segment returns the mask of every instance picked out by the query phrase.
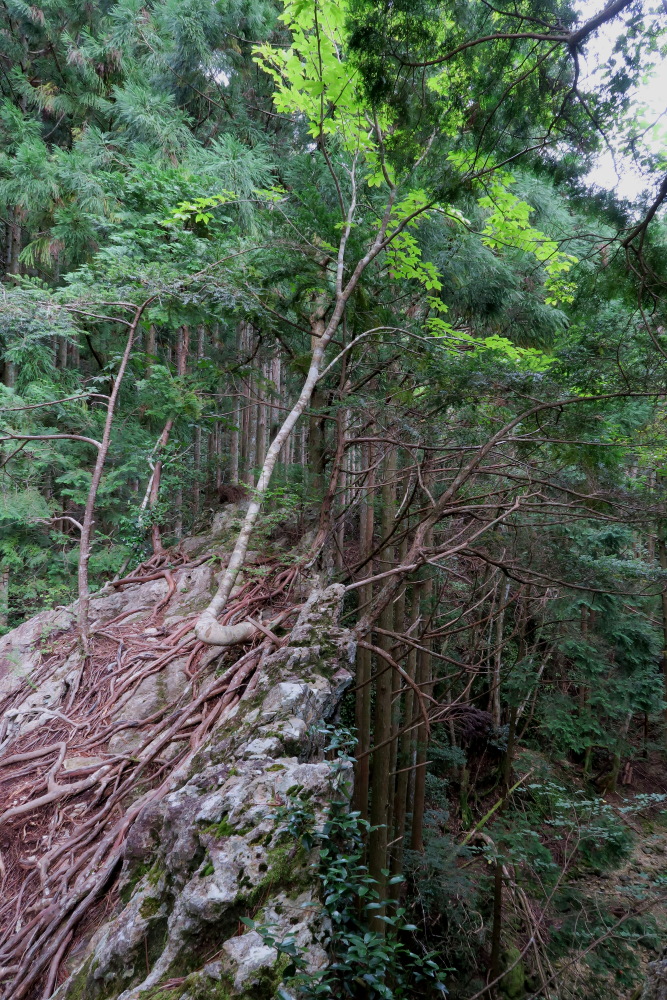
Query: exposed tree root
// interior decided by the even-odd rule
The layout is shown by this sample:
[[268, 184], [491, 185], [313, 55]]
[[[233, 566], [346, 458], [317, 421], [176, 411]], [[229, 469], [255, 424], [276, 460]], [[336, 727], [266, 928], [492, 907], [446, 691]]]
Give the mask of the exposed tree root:
[[[204, 560], [191, 563], [179, 550], [155, 555], [129, 576], [114, 582], [115, 588], [165, 577], [168, 585], [167, 596], [142, 614], [123, 612], [91, 635], [88, 654], [61, 710], [45, 711], [45, 723], [6, 741], [8, 712], [25, 698], [30, 689], [45, 682], [78, 647], [75, 631], [63, 634], [23, 687], [0, 703], [4, 723], [0, 736], [6, 742], [0, 754], [0, 997], [6, 1000], [46, 1000], [58, 986], [60, 970], [86, 916], [117, 879], [129, 828], [142, 810], [168, 793], [207, 737], [257, 685], [264, 656], [282, 640], [259, 622], [242, 650], [218, 649], [215, 653], [192, 633], [196, 613], [169, 627], [160, 625], [157, 637], [144, 635], [147, 626], [159, 624], [176, 588], [173, 572], [201, 564]], [[219, 624], [229, 626], [270, 609], [273, 627], [299, 609], [284, 596], [298, 571], [272, 563], [264, 576], [247, 581], [227, 606]], [[187, 685], [177, 698], [140, 722], [123, 720], [118, 714], [146, 678], [161, 671], [176, 659], [183, 659]], [[109, 752], [110, 737], [130, 729], [139, 730], [144, 738], [132, 754]], [[227, 667], [222, 674], [210, 671], [215, 659]], [[65, 769], [68, 758], [75, 766]]]

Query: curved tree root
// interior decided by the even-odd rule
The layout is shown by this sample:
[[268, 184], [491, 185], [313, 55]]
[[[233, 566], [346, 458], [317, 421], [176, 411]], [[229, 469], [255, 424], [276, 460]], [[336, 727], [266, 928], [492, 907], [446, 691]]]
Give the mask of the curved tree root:
[[[91, 637], [90, 650], [65, 714], [54, 710], [45, 725], [8, 741], [0, 753], [0, 854], [3, 878], [3, 898], [0, 907], [0, 996], [5, 1000], [47, 1000], [58, 986], [59, 969], [76, 941], [82, 919], [116, 881], [128, 832], [141, 811], [167, 794], [209, 735], [258, 684], [264, 658], [281, 640], [271, 629], [299, 608], [289, 604], [284, 593], [295, 577], [295, 568], [272, 566], [267, 576], [243, 584], [216, 626], [246, 650], [236, 657], [226, 641], [217, 656], [207, 656], [208, 644], [193, 635], [194, 615], [167, 631], [156, 649], [141, 632], [168, 604], [175, 590], [172, 572], [195, 564], [155, 555], [130, 576], [114, 583], [116, 587], [164, 577], [169, 585], [165, 600], [144, 616], [127, 624], [120, 614]], [[176, 658], [185, 658], [186, 687], [177, 699], [140, 722], [114, 718], [146, 677], [161, 671]], [[31, 687], [47, 680], [73, 650], [72, 635], [65, 634], [52, 655], [39, 664], [31, 679]], [[131, 755], [109, 755], [107, 748], [111, 736], [125, 729], [140, 730], [146, 735]], [[67, 757], [82, 756], [81, 766], [68, 772], [69, 783], [57, 780]], [[209, 676], [209, 664], [221, 657], [229, 664], [221, 676]], [[28, 687], [4, 699], [1, 711], [20, 704]], [[258, 615], [268, 607], [273, 618], [263, 625]], [[181, 747], [173, 757], [163, 758], [169, 745]], [[84, 762], [90, 753], [102, 754], [89, 765]]]

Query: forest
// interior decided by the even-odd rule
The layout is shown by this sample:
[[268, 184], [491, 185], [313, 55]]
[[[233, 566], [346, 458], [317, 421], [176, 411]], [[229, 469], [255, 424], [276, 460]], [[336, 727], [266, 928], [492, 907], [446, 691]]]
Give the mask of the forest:
[[[323, 997], [377, 1000], [667, 1000], [667, 220], [667, 131], [642, 94], [660, 97], [667, 46], [667, 3], [650, 0], [1, 0], [0, 25], [0, 994], [3, 1000], [307, 1000]], [[595, 167], [605, 156], [634, 190], [596, 182]], [[196, 785], [201, 812], [182, 810]], [[231, 785], [224, 808], [205, 805]]]

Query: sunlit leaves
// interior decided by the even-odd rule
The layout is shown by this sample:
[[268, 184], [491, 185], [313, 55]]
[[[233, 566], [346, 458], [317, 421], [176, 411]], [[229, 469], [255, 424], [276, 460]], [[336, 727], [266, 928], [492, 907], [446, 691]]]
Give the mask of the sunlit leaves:
[[517, 197], [510, 189], [512, 177], [496, 177], [489, 189], [489, 193], [479, 199], [479, 204], [489, 212], [483, 231], [483, 243], [497, 251], [515, 249], [534, 256], [543, 266], [547, 276], [545, 286], [547, 293], [546, 304], [554, 305], [573, 300], [573, 286], [563, 278], [578, 260], [572, 255], [563, 253], [555, 240], [550, 239], [530, 224], [531, 206]]

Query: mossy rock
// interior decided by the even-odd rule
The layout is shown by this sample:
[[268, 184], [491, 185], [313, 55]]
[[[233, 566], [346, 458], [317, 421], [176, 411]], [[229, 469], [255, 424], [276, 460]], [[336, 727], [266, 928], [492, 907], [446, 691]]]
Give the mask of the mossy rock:
[[499, 985], [501, 996], [510, 1000], [515, 1000], [525, 995], [525, 969], [520, 950], [514, 945], [507, 948], [503, 955], [503, 968], [507, 970], [503, 975]]

